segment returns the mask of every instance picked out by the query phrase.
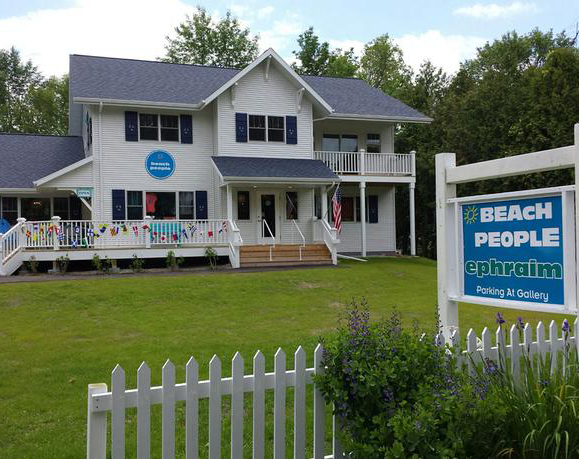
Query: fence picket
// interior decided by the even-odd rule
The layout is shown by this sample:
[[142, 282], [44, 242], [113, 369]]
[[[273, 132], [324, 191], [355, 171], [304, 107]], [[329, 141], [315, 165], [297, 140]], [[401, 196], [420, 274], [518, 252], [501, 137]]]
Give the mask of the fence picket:
[[551, 362], [551, 373], [555, 372], [557, 365], [557, 351], [559, 347], [558, 336], [558, 329], [557, 325], [554, 320], [551, 320], [549, 327], [549, 339]]
[[198, 381], [198, 365], [195, 359], [191, 357], [186, 366], [186, 459], [198, 459], [198, 412], [199, 414], [198, 405], [199, 394]]
[[[324, 459], [325, 444], [325, 404], [323, 396], [318, 388], [314, 386], [314, 455], [314, 459]], [[323, 348], [321, 344], [318, 344], [314, 353], [314, 373], [318, 375], [322, 374], [324, 370], [323, 363]]]
[[112, 459], [122, 459], [125, 455], [125, 374], [123, 368], [117, 364], [112, 373], [111, 381], [112, 389], [112, 425], [111, 429], [112, 443]]
[[305, 420], [306, 398], [306, 358], [304, 350], [300, 345], [294, 354], [295, 368], [294, 410], [294, 459], [305, 459]]
[[500, 368], [505, 371], [506, 360], [507, 356], [506, 353], [505, 338], [503, 328], [499, 325], [495, 334], [496, 340], [496, 359]]
[[162, 369], [162, 459], [173, 459], [175, 456], [175, 367], [171, 361], [167, 360]]
[[515, 324], [511, 325], [510, 334], [511, 358], [511, 371], [515, 382], [519, 382], [520, 370], [520, 353], [519, 334], [519, 330]]
[[472, 377], [476, 374], [476, 370], [475, 366], [480, 360], [480, 355], [477, 349], [477, 339], [476, 334], [473, 329], [470, 329], [467, 335], [467, 351], [471, 357], [468, 360], [468, 365], [469, 373]]
[[242, 459], [243, 455], [243, 421], [244, 399], [244, 362], [241, 354], [237, 352], [232, 361], [232, 387], [231, 410], [231, 459]]
[[143, 361], [138, 369], [137, 378], [137, 398], [138, 402], [137, 419], [137, 457], [140, 459], [146, 459], [150, 458], [150, 436], [151, 432], [150, 425], [150, 407], [151, 403], [150, 396], [150, 367]]
[[253, 360], [253, 374], [254, 378], [253, 395], [253, 459], [264, 459], [264, 453], [265, 411], [265, 357], [261, 351], [257, 351]]
[[542, 361], [545, 362], [546, 355], [547, 351], [547, 344], [545, 340], [545, 330], [544, 325], [541, 320], [537, 325], [537, 349], [539, 354]]
[[333, 452], [332, 459], [343, 459], [343, 454], [342, 449], [338, 439], [338, 432], [340, 428], [340, 421], [338, 417], [334, 413], [333, 418], [333, 424], [332, 447]]
[[533, 348], [532, 333], [532, 329], [531, 324], [527, 323], [524, 328], [524, 334], [523, 339], [524, 347], [523, 351], [526, 352], [526, 356], [529, 357], [537, 351]]
[[286, 355], [280, 347], [275, 355], [274, 366], [274, 455], [274, 459], [285, 459], [285, 439], [286, 399]]
[[481, 338], [482, 340], [482, 348], [483, 358], [484, 360], [489, 359], [494, 360], [494, 355], [492, 355], [491, 335], [490, 331], [486, 326], [483, 330]]
[[221, 456], [221, 373], [221, 363], [218, 357], [214, 355], [209, 364], [209, 459], [219, 459]]

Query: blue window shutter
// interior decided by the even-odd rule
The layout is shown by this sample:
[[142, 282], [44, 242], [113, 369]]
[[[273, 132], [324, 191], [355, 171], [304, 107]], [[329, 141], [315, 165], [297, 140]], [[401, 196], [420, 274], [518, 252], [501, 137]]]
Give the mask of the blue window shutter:
[[196, 214], [196, 219], [204, 220], [208, 218], [207, 199], [207, 191], [195, 191]]
[[297, 116], [286, 116], [286, 144], [297, 144]]
[[138, 113], [133, 111], [125, 111], [125, 141], [138, 141]]
[[247, 123], [247, 117], [248, 117], [247, 113], [235, 113], [236, 135], [236, 142], [248, 142]]
[[112, 192], [112, 216], [113, 220], [125, 220], [125, 190], [114, 190]]
[[369, 219], [369, 223], [378, 223], [378, 196], [374, 195], [370, 195], [368, 198], [368, 207]]
[[180, 117], [181, 142], [181, 143], [186, 144], [192, 144], [193, 142], [192, 120], [192, 116], [183, 114]]

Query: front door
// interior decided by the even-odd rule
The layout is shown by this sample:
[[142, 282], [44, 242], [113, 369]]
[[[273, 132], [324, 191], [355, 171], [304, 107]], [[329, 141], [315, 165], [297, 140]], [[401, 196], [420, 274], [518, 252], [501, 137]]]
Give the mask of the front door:
[[264, 193], [260, 193], [260, 218], [258, 218], [259, 223], [258, 236], [259, 234], [260, 243], [271, 243], [272, 239], [276, 236], [276, 194], [272, 193]]

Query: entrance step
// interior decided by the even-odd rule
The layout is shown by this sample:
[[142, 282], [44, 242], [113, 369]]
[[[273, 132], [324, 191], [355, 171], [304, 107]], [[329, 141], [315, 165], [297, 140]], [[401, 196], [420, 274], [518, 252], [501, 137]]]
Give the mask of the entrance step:
[[[245, 245], [240, 248], [240, 267], [247, 267], [288, 266], [313, 265], [331, 265], [332, 261], [330, 252], [325, 244], [307, 244], [303, 246], [292, 244], [284, 244], [273, 247], [269, 245]], [[301, 248], [301, 261], [300, 258], [300, 246]]]

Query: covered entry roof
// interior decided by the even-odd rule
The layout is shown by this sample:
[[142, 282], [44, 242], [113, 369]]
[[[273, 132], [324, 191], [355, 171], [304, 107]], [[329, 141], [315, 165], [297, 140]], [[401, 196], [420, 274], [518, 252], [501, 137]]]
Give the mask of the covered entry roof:
[[14, 188], [23, 189], [34, 188], [34, 181], [38, 180], [83, 159], [85, 157], [82, 137], [70, 136], [56, 136], [25, 134], [0, 134], [0, 188]]
[[331, 183], [340, 181], [338, 176], [320, 160], [253, 157], [223, 156], [213, 156], [212, 160], [219, 174], [224, 181], [270, 181], [287, 183], [291, 182], [316, 182]]

